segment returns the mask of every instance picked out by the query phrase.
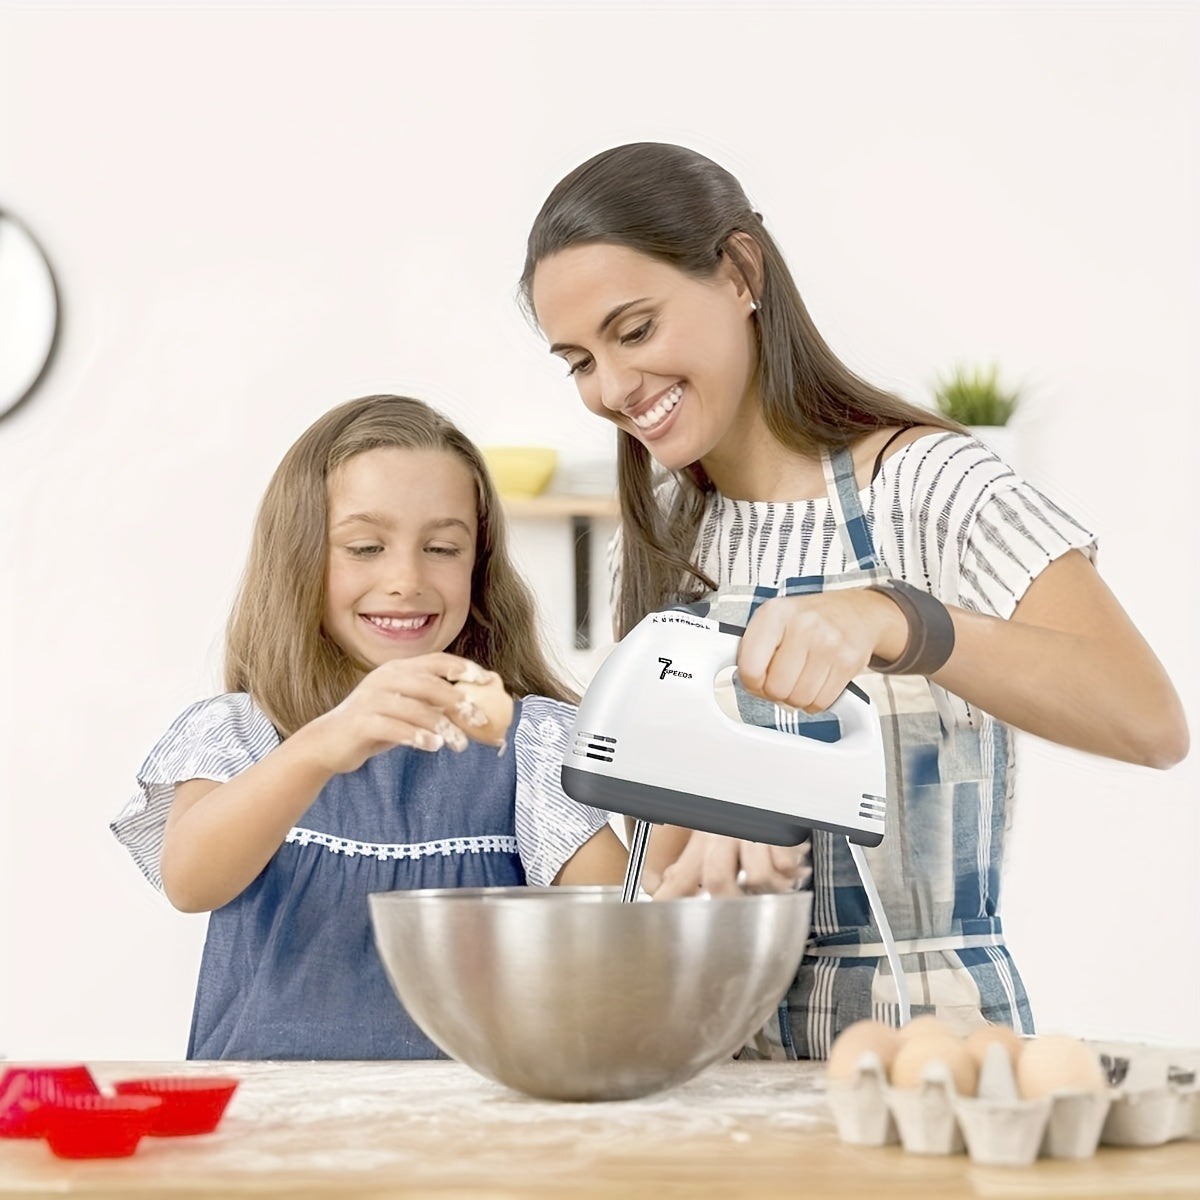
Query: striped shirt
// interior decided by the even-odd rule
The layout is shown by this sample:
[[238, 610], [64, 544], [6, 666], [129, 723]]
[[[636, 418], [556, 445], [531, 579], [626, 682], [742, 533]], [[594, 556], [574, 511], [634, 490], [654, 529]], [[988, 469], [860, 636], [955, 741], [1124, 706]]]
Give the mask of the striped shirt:
[[[1073, 547], [1094, 556], [1095, 538], [1054, 502], [1020, 478], [988, 448], [972, 437], [944, 431], [918, 438], [885, 460], [878, 475], [859, 496], [880, 566], [937, 596], [946, 603], [1007, 619], [1032, 581], [1048, 564]], [[842, 573], [850, 567], [828, 498], [785, 502], [734, 501], [715, 493], [709, 499], [698, 541], [698, 563], [722, 585], [773, 585], [788, 577]]]

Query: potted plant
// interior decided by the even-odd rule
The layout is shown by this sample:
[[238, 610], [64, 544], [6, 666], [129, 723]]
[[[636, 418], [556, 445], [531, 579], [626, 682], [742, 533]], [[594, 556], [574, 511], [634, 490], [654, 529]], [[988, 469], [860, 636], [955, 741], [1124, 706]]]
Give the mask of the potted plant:
[[994, 363], [987, 366], [956, 365], [950, 372], [939, 377], [935, 383], [933, 396], [936, 409], [943, 415], [968, 427], [975, 436], [988, 445], [1012, 466], [1016, 465], [1016, 434], [1007, 425], [1021, 402], [1020, 389], [1006, 388], [1000, 384], [998, 366]]

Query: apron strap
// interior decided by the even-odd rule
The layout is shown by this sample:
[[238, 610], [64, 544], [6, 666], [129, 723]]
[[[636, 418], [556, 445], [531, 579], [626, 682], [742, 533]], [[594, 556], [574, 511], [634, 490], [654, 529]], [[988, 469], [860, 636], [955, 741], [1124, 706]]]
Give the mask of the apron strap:
[[822, 464], [826, 482], [826, 489], [848, 562], [854, 562], [860, 569], [871, 570], [877, 567], [867, 521], [860, 504], [851, 451], [843, 447], [831, 456], [827, 449], [822, 449]]

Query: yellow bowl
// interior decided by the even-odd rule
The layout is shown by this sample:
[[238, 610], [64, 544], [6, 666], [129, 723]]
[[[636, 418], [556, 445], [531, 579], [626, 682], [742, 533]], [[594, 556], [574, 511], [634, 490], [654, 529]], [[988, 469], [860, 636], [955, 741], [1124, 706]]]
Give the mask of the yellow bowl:
[[553, 448], [518, 446], [494, 446], [483, 448], [483, 454], [496, 488], [502, 495], [512, 497], [531, 497], [540, 494], [548, 485], [557, 467], [557, 452]]

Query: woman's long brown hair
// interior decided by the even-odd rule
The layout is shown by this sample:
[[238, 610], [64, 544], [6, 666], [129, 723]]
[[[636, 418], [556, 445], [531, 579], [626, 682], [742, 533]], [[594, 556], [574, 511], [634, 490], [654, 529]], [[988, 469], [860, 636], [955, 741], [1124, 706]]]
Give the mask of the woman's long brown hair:
[[[812, 322], [783, 255], [733, 175], [703, 155], [678, 145], [636, 142], [602, 152], [573, 170], [549, 194], [531, 229], [519, 290], [526, 312], [537, 321], [531, 294], [535, 269], [544, 258], [577, 244], [608, 243], [633, 249], [700, 279], [711, 279], [727, 255], [748, 282], [756, 281], [758, 356], [754, 381], [766, 424], [778, 442], [806, 456], [846, 447], [871, 430], [897, 425], [962, 427], [862, 380], [836, 357]], [[659, 473], [643, 444], [624, 430], [618, 430], [618, 479], [622, 513], [621, 585], [615, 614], [618, 633], [622, 636], [648, 612], [716, 587], [692, 561], [710, 484], [698, 463], [674, 474], [678, 483], [665, 507], [654, 494]], [[756, 246], [758, 262], [747, 246], [747, 238]]]
[[322, 631], [327, 559], [327, 479], [331, 472], [357, 454], [381, 447], [441, 449], [463, 460], [475, 479], [477, 530], [470, 613], [462, 632], [447, 649], [498, 673], [514, 696], [537, 694], [571, 702], [578, 698], [553, 672], [541, 639], [534, 596], [509, 557], [504, 513], [480, 451], [455, 425], [422, 401], [395, 395], [374, 395], [346, 402], [320, 417], [289, 449], [275, 472], [260, 503], [246, 568], [228, 621], [225, 654], [225, 687], [230, 692], [248, 692], [285, 737], [340, 703], [362, 677], [363, 668]]

